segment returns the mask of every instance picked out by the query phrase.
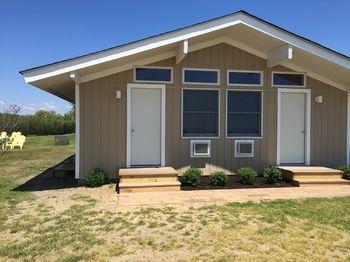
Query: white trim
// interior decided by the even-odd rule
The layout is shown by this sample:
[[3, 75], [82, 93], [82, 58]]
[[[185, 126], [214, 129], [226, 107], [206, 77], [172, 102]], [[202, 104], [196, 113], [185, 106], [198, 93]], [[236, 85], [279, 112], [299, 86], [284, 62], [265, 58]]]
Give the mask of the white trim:
[[[211, 141], [209, 140], [191, 140], [190, 147], [190, 153], [191, 151], [190, 157], [193, 158], [210, 158], [211, 156]], [[207, 153], [206, 154], [196, 153], [194, 151], [194, 145], [197, 144], [206, 144], [208, 145], [207, 149]]]
[[[228, 68], [226, 77], [227, 79], [227, 85], [230, 86], [235, 86], [240, 87], [238, 86], [247, 87], [262, 87], [263, 85], [263, 71], [249, 70], [243, 70], [229, 69]], [[229, 76], [230, 72], [234, 72], [251, 73], [259, 73], [260, 75], [260, 84], [238, 84], [230, 83], [229, 80]]]
[[[271, 85], [272, 87], [276, 87], [289, 88], [287, 87], [296, 88], [305, 88], [307, 84], [307, 80], [306, 73], [304, 72], [299, 72], [281, 71], [272, 71], [271, 74]], [[293, 75], [291, 74], [298, 75], [303, 75], [303, 85], [275, 85], [274, 82], [274, 75], [276, 74], [288, 74]]]
[[75, 131], [75, 146], [76, 150], [75, 155], [75, 178], [78, 179], [80, 178], [80, 89], [79, 84], [77, 81], [75, 84]]
[[293, 47], [290, 45], [288, 44], [281, 47], [277, 48], [268, 54], [267, 63], [267, 67], [270, 68], [281, 63], [282, 62], [287, 60], [291, 60], [293, 57]]
[[[134, 66], [133, 71], [133, 81], [136, 83], [157, 83], [172, 84], [173, 82], [173, 67], [157, 66]], [[171, 77], [170, 81], [166, 81], [148, 80], [137, 80], [136, 77], [136, 70], [137, 68], [141, 68], [158, 69], [166, 69], [170, 70], [171, 76], [169, 77]]]
[[277, 113], [277, 146], [276, 153], [277, 151], [276, 161], [276, 165], [280, 165], [280, 143], [281, 121], [281, 97], [282, 93], [304, 93], [307, 95], [306, 102], [306, 108], [305, 117], [306, 123], [305, 130], [306, 128], [305, 137], [305, 165], [310, 165], [310, 151], [311, 145], [310, 147], [311, 141], [311, 90], [309, 89], [301, 89], [283, 88], [279, 88], [278, 90]]
[[[237, 158], [243, 158], [254, 157], [254, 140], [234, 140], [234, 157]], [[242, 153], [238, 152], [238, 144], [241, 143], [251, 144], [252, 150], [252, 152], [250, 153]]]
[[346, 147], [347, 153], [346, 151], [347, 161], [347, 165], [349, 165], [350, 163], [350, 92], [348, 92], [347, 95], [347, 143]]
[[183, 41], [180, 45], [177, 52], [176, 57], [176, 64], [179, 64], [186, 56], [189, 51], [189, 44], [187, 39]]
[[131, 167], [131, 89], [134, 88], [142, 88], [157, 89], [161, 89], [162, 93], [162, 101], [161, 124], [161, 166], [165, 166], [165, 142], [166, 112], [166, 85], [162, 84], [140, 84], [128, 83], [127, 86], [127, 134], [126, 141], [127, 139], [126, 161], [126, 165], [127, 167]]
[[[183, 84], [200, 85], [220, 85], [220, 71], [219, 69], [201, 68], [182, 68], [182, 82]], [[216, 83], [198, 82], [185, 82], [185, 72], [186, 70], [193, 71], [198, 71], [213, 72], [217, 72], [217, 81]]]
[[[185, 87], [181, 88], [181, 131], [181, 139], [219, 139], [220, 137], [220, 113], [221, 103], [220, 105], [221, 100], [220, 96], [221, 96], [220, 88], [190, 88]], [[183, 91], [186, 90], [201, 90], [218, 91], [218, 136], [212, 137], [201, 137], [203, 136], [195, 137], [187, 137], [183, 136]]]
[[[263, 137], [263, 119], [264, 121], [263, 113], [264, 103], [263, 94], [264, 94], [263, 90], [257, 89], [235, 89], [229, 88], [227, 89], [226, 90], [226, 95], [225, 118], [225, 138], [228, 139], [262, 139]], [[261, 130], [260, 131], [260, 136], [250, 137], [252, 136], [228, 136], [227, 130], [228, 128], [228, 92], [231, 91], [235, 91], [254, 92], [261, 92], [261, 116], [260, 120], [261, 122], [260, 126]]]
[[339, 65], [350, 70], [350, 59], [349, 59], [309, 41], [278, 28], [242, 12], [239, 12], [234, 14], [195, 25], [179, 30], [135, 42], [106, 50], [96, 53], [45, 66], [40, 68], [28, 70], [23, 73], [26, 82], [29, 83], [42, 79], [88, 67], [129, 56], [181, 41], [229, 27], [239, 24], [243, 24], [249, 27], [303, 50]]

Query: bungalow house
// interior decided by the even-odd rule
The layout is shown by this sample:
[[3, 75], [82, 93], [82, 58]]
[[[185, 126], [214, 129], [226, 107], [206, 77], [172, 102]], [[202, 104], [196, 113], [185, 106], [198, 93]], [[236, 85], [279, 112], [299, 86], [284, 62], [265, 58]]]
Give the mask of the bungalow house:
[[[283, 29], [243, 11], [231, 14], [144, 39], [85, 55], [21, 71], [27, 83], [76, 104], [76, 153], [75, 170], [77, 179], [83, 179], [92, 168], [100, 167], [112, 177], [130, 171], [132, 175], [149, 174], [162, 176], [166, 173], [181, 173], [189, 167], [202, 168], [204, 176], [218, 170], [233, 173], [242, 166], [250, 166], [260, 173], [266, 165], [311, 166], [335, 167], [349, 162], [350, 122], [350, 57]], [[158, 185], [171, 188], [175, 183]], [[161, 182], [155, 179], [153, 185]]]

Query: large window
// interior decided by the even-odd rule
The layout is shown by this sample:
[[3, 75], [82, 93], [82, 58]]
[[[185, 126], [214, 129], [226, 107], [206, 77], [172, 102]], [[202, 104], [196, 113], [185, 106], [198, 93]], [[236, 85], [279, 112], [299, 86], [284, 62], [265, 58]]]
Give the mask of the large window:
[[219, 70], [213, 69], [200, 69], [184, 68], [183, 71], [183, 83], [188, 84], [211, 84], [218, 85], [220, 81], [219, 80]]
[[284, 72], [273, 72], [272, 75], [272, 85], [274, 86], [278, 86], [297, 87], [305, 87], [305, 74], [300, 73]]
[[171, 83], [172, 81], [172, 68], [158, 67], [135, 67], [134, 76], [135, 78], [135, 82], [154, 82]]
[[199, 89], [182, 89], [182, 136], [186, 138], [191, 137], [218, 137], [219, 135], [218, 127], [219, 115], [219, 90]]
[[232, 70], [228, 70], [228, 78], [227, 76], [228, 81], [228, 85], [239, 86], [262, 86], [262, 72], [260, 71], [248, 71]]
[[262, 100], [262, 91], [249, 91], [231, 90], [227, 90], [227, 137], [261, 137], [261, 122]]

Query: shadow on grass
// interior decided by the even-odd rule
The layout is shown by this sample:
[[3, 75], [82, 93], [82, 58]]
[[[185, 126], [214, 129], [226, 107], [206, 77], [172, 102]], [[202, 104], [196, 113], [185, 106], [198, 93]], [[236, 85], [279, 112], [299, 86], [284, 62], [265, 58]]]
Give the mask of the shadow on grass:
[[74, 176], [74, 171], [67, 171], [65, 175], [61, 177], [54, 176], [54, 170], [58, 168], [71, 158], [75, 156], [70, 156], [70, 157], [55, 165], [47, 169], [43, 172], [25, 182], [25, 183], [14, 188], [12, 191], [39, 191], [50, 190], [70, 188], [75, 188], [80, 186]]

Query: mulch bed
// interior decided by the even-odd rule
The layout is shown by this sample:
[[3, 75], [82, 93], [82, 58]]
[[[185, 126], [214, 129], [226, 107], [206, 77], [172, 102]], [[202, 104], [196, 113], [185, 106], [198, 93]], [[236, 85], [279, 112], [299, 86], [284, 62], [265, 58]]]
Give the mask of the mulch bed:
[[245, 185], [240, 183], [238, 177], [235, 175], [229, 175], [227, 181], [226, 186], [222, 187], [220, 187], [209, 185], [209, 176], [202, 176], [201, 178], [200, 185], [197, 187], [185, 186], [181, 185], [181, 190], [203, 190], [224, 189], [241, 189], [248, 188], [246, 189], [253, 188], [272, 188], [289, 187], [293, 187], [295, 186], [291, 183], [287, 181], [283, 180], [276, 184], [266, 184], [266, 179], [263, 177], [259, 177], [255, 178], [254, 183], [253, 185]]

